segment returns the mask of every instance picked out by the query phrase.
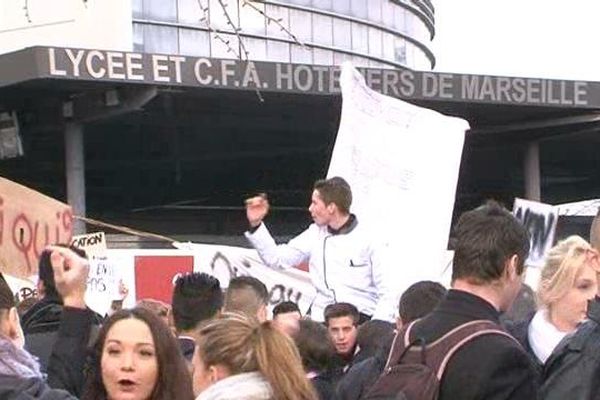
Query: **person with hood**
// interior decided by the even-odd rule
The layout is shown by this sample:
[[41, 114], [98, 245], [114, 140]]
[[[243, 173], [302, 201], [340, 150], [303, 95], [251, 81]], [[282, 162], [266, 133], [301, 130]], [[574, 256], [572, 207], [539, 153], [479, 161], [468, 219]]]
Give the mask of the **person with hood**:
[[49, 358], [48, 377], [46, 381], [36, 358], [24, 349], [25, 338], [21, 326], [12, 291], [0, 273], [0, 398], [8, 400], [32, 399], [47, 400], [76, 400], [83, 383], [83, 373], [85, 361], [85, 348], [89, 339], [88, 333], [94, 317], [93, 313], [85, 307], [84, 298], [89, 267], [87, 261], [68, 249], [50, 246], [48, 252], [55, 277], [56, 287], [63, 300], [63, 311], [58, 329], [56, 342]]

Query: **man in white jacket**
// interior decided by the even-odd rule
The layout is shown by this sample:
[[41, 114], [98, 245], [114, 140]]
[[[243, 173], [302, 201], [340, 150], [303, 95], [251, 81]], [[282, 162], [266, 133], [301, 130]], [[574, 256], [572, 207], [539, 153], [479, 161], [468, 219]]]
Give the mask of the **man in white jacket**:
[[289, 268], [308, 261], [311, 278], [316, 290], [316, 294], [307, 313], [312, 312], [314, 319], [322, 319], [322, 311], [329, 303], [346, 302], [355, 305], [361, 313], [361, 323], [371, 318], [392, 321], [397, 295], [393, 289], [393, 278], [390, 272], [391, 265], [381, 265], [381, 255], [376, 248], [373, 237], [350, 211], [352, 196], [349, 184], [340, 176], [324, 180], [320, 180], [315, 183], [310, 205], [308, 209], [314, 222], [302, 233], [285, 244], [277, 245], [263, 222], [269, 210], [269, 205], [265, 195], [254, 197], [246, 201], [246, 210], [250, 228], [245, 235], [257, 251], [265, 264], [273, 268]]

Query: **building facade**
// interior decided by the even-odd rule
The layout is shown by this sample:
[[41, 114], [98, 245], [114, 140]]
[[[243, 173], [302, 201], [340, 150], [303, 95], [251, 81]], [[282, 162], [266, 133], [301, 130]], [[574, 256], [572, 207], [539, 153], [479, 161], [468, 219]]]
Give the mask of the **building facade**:
[[133, 10], [133, 50], [152, 53], [177, 54], [218, 58], [248, 58], [252, 60], [281, 62], [298, 64], [337, 65], [348, 59], [358, 66], [431, 70], [435, 64], [435, 58], [430, 48], [434, 33], [434, 9], [430, 0], [253, 0], [134, 0], [132, 4]]

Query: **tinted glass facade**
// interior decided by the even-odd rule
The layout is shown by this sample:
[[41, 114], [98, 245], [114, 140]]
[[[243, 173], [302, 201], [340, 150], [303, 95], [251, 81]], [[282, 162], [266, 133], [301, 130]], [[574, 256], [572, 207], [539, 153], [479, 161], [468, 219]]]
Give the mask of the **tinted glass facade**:
[[430, 70], [436, 61], [429, 47], [434, 34], [434, 10], [430, 1], [414, 0], [286, 0], [275, 1], [213, 0], [133, 0], [133, 15], [134, 51], [203, 56], [218, 58], [237, 58], [241, 55], [253, 60], [329, 65], [336, 65], [350, 59], [356, 66], [373, 67], [406, 67], [419, 70]]

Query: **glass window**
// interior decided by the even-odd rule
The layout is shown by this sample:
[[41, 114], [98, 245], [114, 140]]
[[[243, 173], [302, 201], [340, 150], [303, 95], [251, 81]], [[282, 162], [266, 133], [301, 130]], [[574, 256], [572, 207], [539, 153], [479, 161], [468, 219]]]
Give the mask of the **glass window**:
[[382, 18], [384, 26], [391, 28], [393, 27], [394, 15], [394, 9], [400, 6], [394, 5], [393, 5], [390, 0], [384, 0], [382, 4]]
[[344, 53], [334, 52], [334, 65], [340, 65], [344, 63], [342, 62], [348, 61], [352, 61], [352, 56], [348, 54]]
[[335, 18], [333, 21], [333, 46], [344, 49], [352, 49], [352, 39], [351, 22], [349, 21]]
[[314, 8], [328, 11], [332, 10], [332, 6], [333, 0], [312, 0], [312, 4]]
[[142, 24], [137, 23], [133, 23], [133, 51], [136, 52], [143, 52], [144, 50], [144, 25]]
[[304, 11], [294, 10], [289, 9], [290, 21], [290, 32], [294, 34], [300, 41], [306, 42], [310, 42], [312, 39], [312, 19], [310, 13]]
[[404, 39], [396, 37], [395, 40], [394, 60], [399, 63], [404, 64], [402, 65], [407, 65], [407, 51], [406, 42]]
[[250, 5], [243, 6], [243, 3], [240, 4], [239, 15], [241, 32], [264, 35], [266, 34], [266, 27], [267, 21], [263, 15], [259, 12], [265, 13], [265, 4], [263, 3], [253, 2], [251, 7]]
[[312, 48], [304, 47], [297, 45], [293, 44], [291, 47], [291, 63], [308, 64], [313, 64], [313, 53]]
[[143, 8], [143, 0], [132, 0], [132, 12], [133, 18], [142, 18], [144, 17]]
[[350, 0], [336, 0], [334, 1], [333, 2], [333, 11], [340, 14], [346, 15], [350, 15]]
[[368, 29], [369, 39], [368, 37], [369, 43], [369, 54], [373, 56], [383, 58], [383, 33], [380, 29], [369, 27]]
[[367, 9], [367, 0], [351, 0], [351, 15], [356, 16], [354, 17], [366, 19], [368, 14]]
[[302, 5], [303, 6], [307, 6], [311, 5], [311, 0], [287, 0], [286, 2], [294, 4]]
[[312, 15], [313, 21], [313, 36], [312, 40], [315, 43], [326, 45], [333, 45], [333, 18], [328, 16], [314, 14]]
[[279, 62], [283, 62], [290, 63], [290, 44], [277, 41], [267, 41], [267, 56], [270, 61]]
[[368, 67], [369, 65], [369, 60], [363, 57], [357, 56], [352, 56], [352, 62], [355, 67]]
[[[272, 5], [266, 5], [266, 14], [271, 18], [275, 20], [280, 20], [280, 24], [284, 27], [289, 30], [290, 28], [290, 14], [287, 7], [276, 6]], [[289, 36], [276, 22], [271, 22], [267, 24], [267, 36], [272, 37], [276, 37], [289, 38]], [[310, 28], [306, 30], [310, 32]], [[298, 34], [294, 32], [294, 35], [298, 35]]]
[[357, 52], [368, 54], [369, 50], [368, 43], [368, 31], [366, 26], [362, 24], [352, 22], [352, 49]]
[[231, 20], [232, 24], [237, 28], [239, 27], [238, 2], [228, 2], [224, 0], [222, 4], [226, 4], [225, 11], [218, 0], [209, 0], [210, 14], [210, 23], [212, 28], [233, 31], [234, 27], [231, 26], [227, 17], [226, 12]]
[[178, 32], [177, 28], [151, 25], [144, 25], [144, 51], [152, 53], [156, 53], [177, 54], [179, 50], [178, 47]]
[[210, 45], [210, 37], [208, 32], [188, 29], [179, 28], [179, 49], [181, 54], [195, 56], [211, 56]]
[[383, 58], [386, 60], [393, 61], [395, 56], [394, 40], [394, 36], [392, 34], [383, 32]]
[[314, 51], [314, 64], [319, 65], [333, 65], [333, 51], [320, 49], [315, 48], [313, 51]]
[[264, 61], [268, 60], [267, 55], [267, 47], [265, 39], [242, 38], [245, 47], [248, 52], [248, 59], [258, 61]]
[[191, 24], [199, 24], [201, 19], [204, 17], [204, 13], [202, 10], [201, 5], [205, 7], [208, 5], [208, 0], [177, 0], [178, 18], [179, 22]]
[[[393, 28], [401, 32], [407, 33], [412, 36], [412, 31], [408, 30], [407, 21], [406, 23], [407, 15], [408, 11], [402, 7], [394, 7], [394, 21]], [[408, 16], [409, 19], [412, 16]]]
[[239, 44], [238, 39], [236, 35], [226, 34], [220, 33], [218, 35], [213, 33], [211, 35], [211, 57], [217, 58], [234, 59], [239, 58]]
[[369, 0], [368, 3], [368, 20], [372, 22], [381, 23], [382, 21], [382, 0]]
[[144, 7], [144, 14], [147, 19], [152, 19], [162, 21], [177, 21], [177, 6], [176, 2], [172, 1], [156, 0], [144, 0], [143, 9]]

